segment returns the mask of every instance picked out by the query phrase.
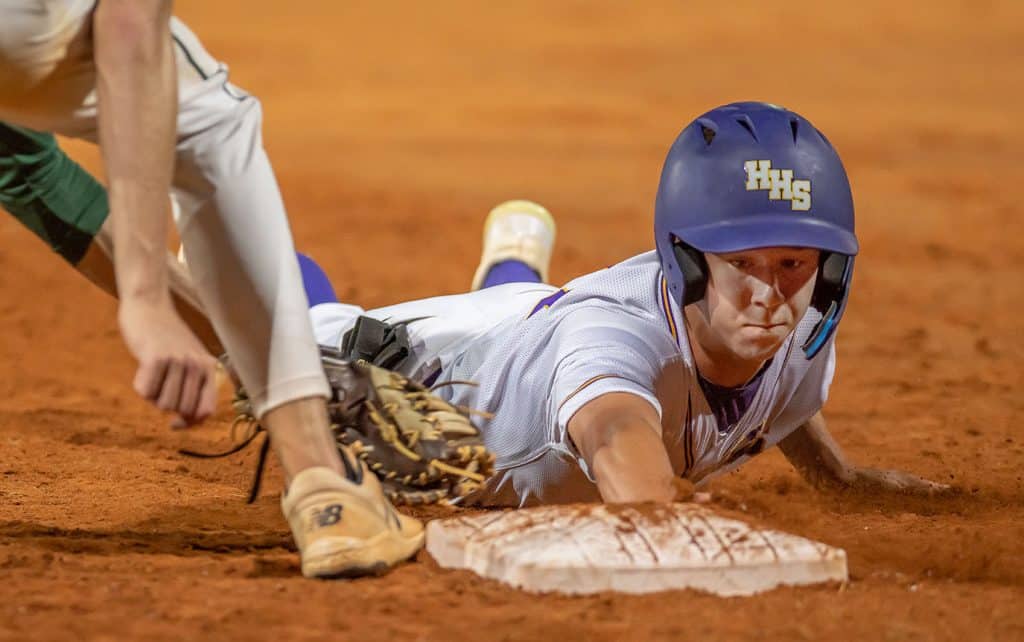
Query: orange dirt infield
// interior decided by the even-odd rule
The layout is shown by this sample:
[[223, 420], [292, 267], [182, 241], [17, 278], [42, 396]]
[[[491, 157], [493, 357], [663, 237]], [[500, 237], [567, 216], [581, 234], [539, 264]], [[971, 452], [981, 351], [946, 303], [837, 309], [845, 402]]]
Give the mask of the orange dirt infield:
[[[1021, 73], [1024, 5], [1013, 0], [982, 2], [582, 2], [300, 3], [181, 0], [176, 8], [214, 54], [231, 64], [234, 80], [262, 98], [266, 111], [265, 138], [288, 204], [298, 246], [321, 260], [344, 299], [368, 306], [465, 289], [476, 262], [483, 214], [497, 201], [522, 196], [548, 204], [561, 225], [553, 276], [557, 283], [649, 248], [653, 198], [663, 154], [682, 125], [707, 108], [738, 99], [769, 99], [802, 112], [827, 133], [843, 155], [854, 186], [861, 243], [852, 301], [839, 336], [839, 370], [826, 411], [833, 433], [857, 462], [909, 470], [962, 488], [957, 498], [917, 501], [815, 493], [773, 452], [713, 485], [717, 503], [769, 525], [847, 549], [853, 579], [847, 586], [778, 590], [754, 598], [724, 600], [692, 592], [577, 598], [528, 596], [463, 572], [442, 571], [423, 557], [381, 578], [333, 582], [303, 581], [277, 501], [280, 475], [275, 466], [256, 506], [243, 503], [256, 452], [214, 461], [183, 459], [175, 449], [226, 446], [228, 414], [193, 432], [176, 432], [129, 389], [133, 366], [117, 335], [114, 306], [7, 216], [0, 225], [0, 330], [0, 640], [473, 640], [830, 639], [845, 640], [1024, 640], [1024, 456], [1021, 319], [1024, 314], [1024, 230], [1018, 189], [1024, 176]], [[74, 155], [96, 170], [97, 154], [82, 144], [68, 144]]]

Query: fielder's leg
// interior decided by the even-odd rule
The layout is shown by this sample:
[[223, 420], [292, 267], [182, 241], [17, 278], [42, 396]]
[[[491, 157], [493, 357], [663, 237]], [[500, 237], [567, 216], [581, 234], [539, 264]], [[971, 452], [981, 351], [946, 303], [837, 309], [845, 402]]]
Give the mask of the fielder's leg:
[[317, 577], [364, 572], [394, 564], [414, 554], [422, 542], [422, 525], [410, 519], [396, 519], [374, 476], [352, 471], [362, 463], [343, 465], [327, 420], [326, 401], [329, 392], [312, 330], [306, 298], [281, 196], [262, 142], [260, 102], [227, 82], [227, 70], [204, 51], [195, 37], [180, 21], [172, 20], [172, 32], [179, 51], [179, 75], [182, 79], [178, 145], [174, 184], [181, 210], [178, 222], [189, 270], [202, 304], [224, 343], [257, 415], [267, 429], [291, 486], [281, 503], [302, 554], [303, 573]]
[[[252, 400], [254, 411], [266, 426], [289, 479], [309, 466], [325, 466], [339, 472], [343, 470], [328, 428], [325, 401], [328, 392], [308, 316], [308, 308], [291, 237], [277, 185], [261, 143], [261, 111], [256, 98], [235, 99], [222, 92], [202, 113], [208, 119], [214, 109], [220, 109], [221, 122], [204, 123], [199, 133], [185, 135], [179, 148], [175, 182], [183, 212], [178, 223], [189, 271], [203, 307], [218, 330], [237, 373]], [[182, 110], [185, 118], [191, 115], [187, 109]]]
[[330, 281], [323, 269], [310, 257], [300, 252], [297, 256], [301, 273], [301, 278], [310, 308], [323, 303], [337, 303], [339, 300]]
[[[379, 565], [391, 565], [413, 554], [422, 543], [422, 527], [413, 520], [398, 520], [372, 475], [358, 476], [372, 481], [362, 484], [352, 475], [344, 476], [339, 454], [328, 427], [325, 400], [328, 390], [313, 336], [284, 209], [261, 140], [259, 103], [227, 83], [227, 70], [208, 55], [180, 21], [171, 20], [179, 80], [178, 142], [175, 187], [183, 210], [178, 223], [200, 301], [228, 351], [275, 446], [293, 488], [283, 505], [302, 555], [304, 574], [320, 576], [363, 572]], [[0, 6], [0, 117], [25, 126], [96, 140], [95, 68], [89, 23], [94, 2], [87, 0], [13, 0]], [[351, 518], [339, 519], [342, 505], [352, 505]]]

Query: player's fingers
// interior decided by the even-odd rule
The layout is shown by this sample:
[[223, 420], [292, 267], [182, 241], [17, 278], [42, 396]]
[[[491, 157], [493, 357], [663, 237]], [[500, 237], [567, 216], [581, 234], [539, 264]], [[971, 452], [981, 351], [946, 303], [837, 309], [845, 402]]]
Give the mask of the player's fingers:
[[183, 382], [185, 366], [181, 361], [172, 361], [168, 367], [161, 386], [161, 391], [155, 405], [162, 410], [177, 411], [180, 400]]
[[189, 425], [199, 424], [215, 412], [219, 398], [219, 379], [216, 360], [205, 356], [199, 370], [201, 375], [197, 379], [198, 384], [195, 404], [187, 418]]
[[197, 422], [202, 421], [211, 415], [215, 412], [218, 399], [218, 379], [212, 370], [204, 379], [200, 390], [199, 399], [194, 415]]
[[196, 408], [199, 402], [200, 391], [204, 380], [208, 374], [201, 363], [189, 363], [185, 370], [184, 378], [181, 391], [181, 397], [178, 404], [177, 412], [187, 423], [191, 423], [192, 419], [196, 412]]
[[168, 365], [167, 361], [163, 359], [149, 359], [147, 358], [140, 361], [133, 383], [133, 387], [140, 396], [150, 401], [154, 401], [160, 393], [162, 385]]
[[674, 502], [687, 502], [693, 499], [695, 492], [694, 484], [688, 480], [680, 478], [674, 478], [672, 481], [674, 496], [672, 500]]

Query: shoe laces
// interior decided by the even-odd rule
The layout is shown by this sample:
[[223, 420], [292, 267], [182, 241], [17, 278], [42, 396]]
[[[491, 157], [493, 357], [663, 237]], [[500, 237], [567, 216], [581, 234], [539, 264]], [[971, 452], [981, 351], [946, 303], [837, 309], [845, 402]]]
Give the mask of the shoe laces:
[[[178, 450], [179, 454], [195, 458], [210, 459], [228, 457], [243, 450], [248, 446], [263, 432], [264, 438], [260, 446], [256, 468], [246, 503], [250, 504], [254, 502], [259, 492], [270, 447], [270, 439], [269, 434], [256, 418], [250, 414], [244, 413], [236, 416], [231, 425], [230, 433], [232, 441], [236, 441], [236, 435], [239, 427], [244, 426], [244, 437], [233, 446], [224, 451], [211, 453], [182, 448]], [[234, 404], [238, 407], [240, 399], [236, 398]]]

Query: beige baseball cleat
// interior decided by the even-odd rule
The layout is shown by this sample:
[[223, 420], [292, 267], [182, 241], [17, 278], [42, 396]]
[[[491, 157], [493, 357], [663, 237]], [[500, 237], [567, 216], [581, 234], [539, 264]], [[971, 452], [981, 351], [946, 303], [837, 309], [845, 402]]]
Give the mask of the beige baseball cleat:
[[539, 204], [525, 200], [512, 200], [500, 204], [491, 211], [485, 220], [483, 238], [483, 251], [480, 263], [473, 278], [471, 289], [475, 291], [481, 288], [491, 267], [503, 261], [512, 260], [521, 261], [539, 274], [543, 282], [547, 282], [551, 257], [556, 236], [556, 224], [548, 210]]
[[301, 557], [302, 574], [307, 577], [321, 579], [379, 574], [414, 555], [423, 546], [424, 534], [422, 525], [418, 520], [398, 513], [384, 496], [377, 478], [358, 461], [361, 470], [359, 483], [355, 483], [344, 476], [326, 467], [315, 467], [304, 470], [295, 477], [282, 499], [282, 510], [289, 523]]

